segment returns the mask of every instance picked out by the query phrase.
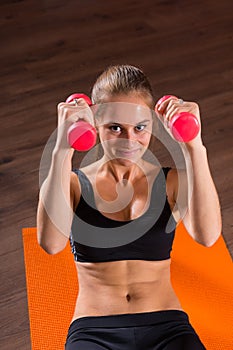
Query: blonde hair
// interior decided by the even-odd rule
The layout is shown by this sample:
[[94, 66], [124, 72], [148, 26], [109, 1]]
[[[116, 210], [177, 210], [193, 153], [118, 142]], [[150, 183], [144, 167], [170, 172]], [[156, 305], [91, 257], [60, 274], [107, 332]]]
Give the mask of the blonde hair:
[[136, 67], [129, 65], [115, 65], [107, 68], [97, 79], [92, 89], [91, 97], [94, 104], [103, 103], [105, 99], [111, 96], [122, 94], [136, 93], [137, 94], [145, 99], [149, 107], [153, 109], [153, 102], [154, 100], [152, 88], [146, 76], [143, 71]]

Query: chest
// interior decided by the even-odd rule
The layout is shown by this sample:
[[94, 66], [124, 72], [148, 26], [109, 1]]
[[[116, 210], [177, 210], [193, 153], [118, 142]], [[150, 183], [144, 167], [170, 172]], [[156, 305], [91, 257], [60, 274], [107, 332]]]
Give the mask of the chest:
[[[166, 196], [166, 182], [162, 174], [144, 188], [142, 182], [134, 183], [132, 198], [127, 202], [123, 208], [110, 207], [108, 204], [118, 200], [119, 201], [120, 194], [110, 182], [106, 181], [102, 184], [97, 182], [96, 188], [91, 181], [81, 174], [80, 180], [82, 193], [79, 203], [76, 209], [71, 231], [71, 246], [76, 260], [82, 262], [100, 262], [128, 260], [146, 260], [144, 261], [164, 260], [169, 258], [175, 231], [176, 224], [172, 218], [170, 208]], [[128, 197], [127, 188], [122, 187], [120, 192], [124, 200]], [[130, 219], [136, 216], [140, 216], [134, 220]], [[101, 204], [103, 211], [100, 211]], [[127, 192], [127, 196], [123, 195]]]
[[106, 181], [101, 180], [96, 183], [96, 186], [93, 186], [93, 192], [95, 203], [97, 210], [105, 216], [111, 219], [122, 221], [126, 221], [135, 219], [141, 216], [148, 208], [150, 203], [151, 195], [151, 188], [152, 184], [145, 179], [142, 179], [133, 183], [126, 180], [116, 183], [112, 181]]

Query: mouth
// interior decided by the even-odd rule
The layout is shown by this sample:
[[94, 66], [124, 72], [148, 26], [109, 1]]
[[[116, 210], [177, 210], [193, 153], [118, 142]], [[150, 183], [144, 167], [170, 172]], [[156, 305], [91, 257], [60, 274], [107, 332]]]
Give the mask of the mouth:
[[121, 150], [122, 149], [118, 149], [116, 153], [117, 153], [117, 155], [125, 158], [129, 158], [134, 156], [139, 150], [139, 148], [130, 150], [125, 149]]

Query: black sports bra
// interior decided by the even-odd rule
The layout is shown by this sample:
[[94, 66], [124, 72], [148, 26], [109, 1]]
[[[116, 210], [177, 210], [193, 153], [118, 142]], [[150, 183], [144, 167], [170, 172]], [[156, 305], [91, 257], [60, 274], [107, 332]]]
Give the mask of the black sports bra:
[[134, 220], [124, 221], [115, 220], [108, 218], [98, 211], [95, 204], [94, 194], [92, 186], [86, 175], [80, 170], [73, 170], [78, 175], [81, 187], [81, 196], [73, 219], [70, 237], [70, 243], [75, 260], [81, 262], [101, 262], [123, 260], [162, 260], [169, 259], [172, 248], [176, 226], [176, 222], [173, 217], [166, 195], [166, 180], [167, 174], [170, 168], [162, 168], [153, 183], [149, 207], [144, 214]]

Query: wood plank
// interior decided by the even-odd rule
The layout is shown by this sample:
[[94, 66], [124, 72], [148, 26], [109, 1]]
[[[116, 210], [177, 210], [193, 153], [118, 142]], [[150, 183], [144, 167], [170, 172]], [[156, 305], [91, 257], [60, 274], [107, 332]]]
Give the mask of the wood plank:
[[[0, 175], [1, 187], [1, 267], [2, 323], [1, 349], [30, 349], [30, 339], [21, 230], [22, 226], [35, 226], [40, 159], [47, 140], [56, 127], [56, 105], [74, 91], [82, 91], [89, 94], [92, 85], [98, 74], [110, 64], [129, 63], [143, 68], [150, 78], [157, 100], [162, 94], [171, 93], [189, 100], [195, 100], [200, 104], [202, 115], [203, 140], [207, 148], [211, 169], [221, 201], [223, 221], [223, 235], [230, 252], [233, 254], [232, 199], [233, 146], [232, 139], [232, 128], [233, 54], [232, 50], [233, 26], [232, 16], [233, 6], [230, 0], [210, 0], [190, 2], [178, 0], [148, 0], [142, 1], [132, 0], [116, 1], [70, 0], [66, 2], [59, 0], [41, 1], [37, 2], [30, 0], [2, 0], [0, 4], [1, 51], [0, 61], [1, 137]], [[170, 162], [169, 155], [158, 145], [158, 157], [164, 162]]]

